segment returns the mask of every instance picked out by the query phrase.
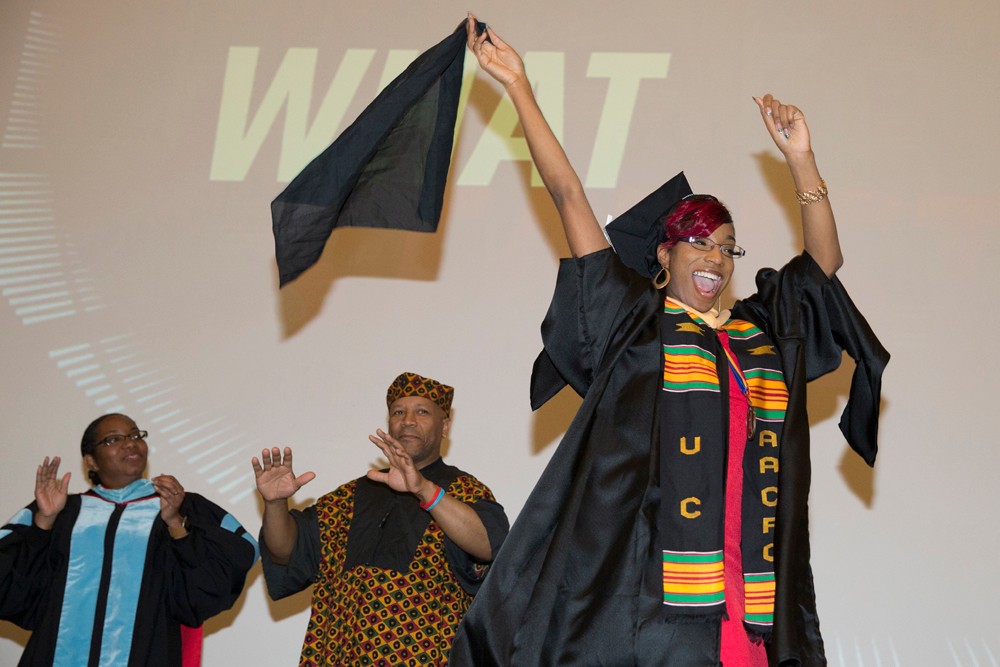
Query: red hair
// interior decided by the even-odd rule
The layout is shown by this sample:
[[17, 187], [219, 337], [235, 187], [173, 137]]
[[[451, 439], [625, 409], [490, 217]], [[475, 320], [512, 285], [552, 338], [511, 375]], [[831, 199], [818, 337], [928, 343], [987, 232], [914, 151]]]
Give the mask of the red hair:
[[733, 224], [732, 216], [724, 204], [711, 195], [690, 195], [676, 204], [660, 221], [663, 231], [663, 240], [660, 245], [670, 249], [676, 244], [679, 237], [689, 236], [708, 237], [719, 227], [724, 224]]

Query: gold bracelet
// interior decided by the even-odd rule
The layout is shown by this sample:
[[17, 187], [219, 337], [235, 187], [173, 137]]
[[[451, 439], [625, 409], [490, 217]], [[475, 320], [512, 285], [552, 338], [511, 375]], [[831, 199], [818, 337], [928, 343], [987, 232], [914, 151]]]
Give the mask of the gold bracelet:
[[185, 538], [189, 533], [189, 522], [187, 517], [183, 517], [181, 525], [178, 527], [167, 526], [170, 537], [175, 540]]
[[823, 179], [821, 179], [820, 184], [815, 190], [803, 192], [796, 191], [795, 193], [799, 204], [804, 206], [822, 201], [827, 197], [828, 191], [827, 185]]

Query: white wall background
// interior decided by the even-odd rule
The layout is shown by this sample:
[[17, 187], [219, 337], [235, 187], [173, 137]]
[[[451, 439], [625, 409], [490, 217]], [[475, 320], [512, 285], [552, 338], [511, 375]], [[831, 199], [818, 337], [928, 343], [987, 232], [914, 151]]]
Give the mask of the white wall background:
[[[320, 264], [279, 293], [268, 204], [303, 163], [329, 143], [376, 94], [386, 75], [447, 35], [466, 13], [467, 3], [197, 2], [6, 0], [0, 7], [0, 406], [0, 513], [9, 516], [32, 498], [34, 468], [45, 455], [62, 455], [74, 471], [72, 491], [85, 489], [78, 439], [90, 419], [113, 408], [128, 413], [151, 432], [151, 473], [168, 472], [233, 511], [253, 533], [260, 521], [248, 458], [266, 445], [293, 444], [299, 468], [320, 475], [298, 498], [302, 503], [365, 471], [378, 457], [365, 436], [384, 423], [384, 387], [405, 368], [457, 386], [449, 460], [481, 477], [515, 517], [579, 402], [566, 392], [535, 415], [528, 409], [527, 382], [563, 243], [554, 209], [525, 166], [503, 151], [500, 89], [479, 75], [462, 120], [444, 218], [435, 236], [359, 229], [336, 232]], [[821, 620], [832, 665], [998, 665], [996, 620], [998, 523], [994, 389], [1000, 368], [989, 344], [998, 326], [996, 179], [1000, 4], [986, 1], [836, 2], [524, 2], [474, 7], [527, 57], [546, 109], [589, 188], [598, 216], [619, 213], [682, 168], [697, 190], [719, 194], [734, 211], [740, 243], [748, 249], [730, 292], [748, 294], [756, 267], [780, 264], [799, 248], [791, 181], [761, 124], [751, 96], [771, 91], [805, 109], [838, 218], [846, 261], [840, 276], [894, 358], [884, 379], [880, 457], [873, 472], [851, 454], [836, 428], [852, 366], [814, 384], [810, 409], [814, 427], [813, 548]], [[204, 664], [295, 664], [307, 620], [308, 594], [275, 605], [267, 600], [257, 566], [236, 609], [208, 623]], [[253, 54], [252, 94], [241, 115], [231, 111], [237, 70]], [[27, 634], [0, 622], [0, 664], [15, 664]]]

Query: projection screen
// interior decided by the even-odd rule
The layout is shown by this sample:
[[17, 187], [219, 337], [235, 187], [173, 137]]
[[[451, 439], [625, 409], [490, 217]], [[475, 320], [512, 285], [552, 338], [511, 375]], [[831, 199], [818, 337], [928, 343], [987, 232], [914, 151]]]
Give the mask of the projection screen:
[[[0, 10], [0, 302], [3, 409], [0, 511], [7, 518], [32, 499], [35, 468], [47, 454], [64, 457], [74, 493], [86, 488], [78, 441], [86, 423], [103, 412], [124, 411], [150, 432], [150, 474], [166, 472], [232, 511], [253, 534], [260, 529], [260, 508], [249, 460], [265, 446], [294, 445], [298, 469], [318, 474], [294, 499], [300, 507], [379, 462], [367, 435], [385, 424], [385, 388], [404, 369], [432, 376], [457, 387], [447, 459], [487, 483], [514, 519], [581, 401], [568, 389], [535, 414], [528, 406], [528, 381], [559, 258], [568, 254], [554, 207], [533, 171], [510, 102], [470, 57], [442, 221], [434, 235], [357, 228], [335, 231], [319, 264], [279, 292], [268, 203], [308, 161], [331, 142], [408, 62], [456, 28], [470, 6], [453, 2], [199, 2], [6, 0]], [[991, 168], [1000, 147], [997, 125], [1000, 5], [994, 2], [677, 2], [513, 2], [472, 8], [523, 54], [541, 105], [584, 182], [599, 219], [619, 214], [681, 169], [697, 191], [715, 193], [733, 210], [740, 244], [747, 248], [725, 300], [751, 293], [756, 268], [781, 265], [802, 247], [791, 177], [763, 128], [751, 96], [770, 92], [804, 109], [839, 224], [845, 259], [840, 278], [893, 357], [884, 379], [879, 459], [873, 471], [851, 452], [836, 426], [847, 395], [853, 363], [812, 384], [809, 407], [813, 430], [812, 549], [820, 617], [831, 665], [1000, 665], [994, 600], [1000, 589], [992, 556], [1000, 552], [995, 476], [1000, 464], [989, 399], [1000, 364], [972, 344], [998, 325], [999, 196]], [[204, 664], [295, 664], [309, 613], [308, 592], [275, 604], [267, 598], [258, 564], [235, 608], [206, 624]], [[6, 621], [0, 624], [0, 664], [15, 664], [29, 635]]]

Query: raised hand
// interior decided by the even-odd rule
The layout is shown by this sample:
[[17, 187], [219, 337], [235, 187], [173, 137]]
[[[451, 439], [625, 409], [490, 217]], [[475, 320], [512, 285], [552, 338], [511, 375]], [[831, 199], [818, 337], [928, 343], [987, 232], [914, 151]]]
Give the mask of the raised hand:
[[765, 125], [772, 139], [780, 151], [785, 155], [809, 153], [811, 149], [810, 134], [803, 112], [795, 106], [782, 103], [771, 95], [767, 93], [763, 98], [754, 97]]
[[38, 467], [36, 473], [36, 480], [34, 497], [38, 508], [34, 518], [34, 523], [39, 527], [45, 530], [50, 530], [60, 512], [64, 509], [68, 495], [68, 488], [71, 472], [65, 473], [62, 478], [58, 478], [58, 469], [61, 462], [60, 457], [56, 456], [50, 460], [47, 456]]
[[[811, 145], [810, 134], [804, 115], [798, 107], [782, 103], [768, 93], [762, 98], [755, 98], [766, 128], [785, 159], [798, 193], [806, 193], [814, 195], [813, 201], [800, 201], [801, 206], [803, 241], [804, 248], [827, 276], [833, 276], [844, 262], [830, 199], [826, 197], [827, 187], [820, 175]], [[822, 197], [814, 197], [821, 192]]]
[[270, 502], [288, 499], [307, 483], [311, 481], [316, 477], [315, 473], [310, 471], [296, 477], [292, 468], [292, 451], [291, 447], [285, 447], [283, 453], [277, 446], [270, 449], [262, 449], [260, 461], [257, 457], [252, 457], [252, 462], [258, 491], [265, 502]]
[[516, 51], [505, 42], [488, 26], [481, 36], [476, 34], [476, 17], [470, 13], [467, 23], [468, 47], [476, 57], [481, 67], [498, 81], [506, 87], [519, 80], [525, 79], [525, 71], [523, 63]]
[[377, 429], [375, 435], [370, 435], [369, 439], [383, 452], [389, 464], [388, 472], [373, 470], [368, 471], [367, 476], [371, 480], [386, 484], [396, 491], [416, 494], [423, 501], [422, 493], [426, 492], [431, 485], [415, 466], [410, 455], [400, 442], [381, 429]]
[[475, 16], [470, 13], [467, 25], [467, 43], [482, 68], [503, 85], [506, 93], [514, 105], [533, 161], [559, 213], [570, 250], [574, 257], [580, 257], [608, 247], [608, 243], [594, 213], [579, 177], [569, 161], [561, 145], [539, 108], [520, 56], [490, 28], [477, 37], [475, 29]]
[[[389, 463], [389, 470], [385, 472], [374, 470], [368, 471], [367, 476], [371, 480], [386, 484], [395, 491], [413, 493], [423, 506], [430, 503], [440, 489], [416, 468], [410, 455], [399, 441], [378, 428], [375, 435], [370, 435], [369, 439], [382, 451]], [[480, 518], [470, 506], [445, 493], [435, 508], [433, 516], [447, 536], [466, 552], [483, 561], [491, 560], [493, 555], [487, 532]]]
[[180, 509], [185, 496], [185, 490], [176, 478], [171, 475], [162, 474], [154, 477], [151, 481], [160, 499], [160, 517], [169, 527], [178, 528], [183, 522], [183, 518], [180, 514]]

